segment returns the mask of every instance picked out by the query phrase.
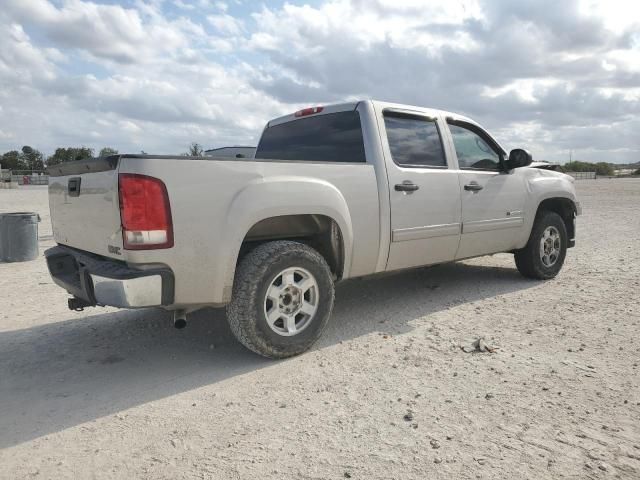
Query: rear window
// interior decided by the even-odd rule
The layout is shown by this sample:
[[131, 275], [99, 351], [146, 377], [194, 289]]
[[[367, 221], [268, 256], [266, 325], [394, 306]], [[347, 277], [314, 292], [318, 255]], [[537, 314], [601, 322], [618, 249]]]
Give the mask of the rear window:
[[357, 111], [349, 111], [322, 115], [297, 120], [269, 127], [264, 131], [256, 152], [255, 159], [270, 159], [316, 161], [349, 162], [366, 162], [361, 124], [359, 115]]

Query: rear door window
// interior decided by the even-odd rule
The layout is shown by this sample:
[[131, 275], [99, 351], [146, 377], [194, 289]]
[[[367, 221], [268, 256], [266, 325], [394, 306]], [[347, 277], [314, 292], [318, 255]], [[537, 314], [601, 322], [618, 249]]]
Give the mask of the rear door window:
[[427, 167], [446, 167], [446, 160], [440, 134], [435, 120], [426, 117], [402, 114], [393, 112], [384, 112], [385, 127], [392, 158], [395, 163], [402, 166]]
[[256, 152], [255, 159], [262, 159], [344, 162], [366, 162], [360, 117], [357, 111], [348, 111], [309, 117], [269, 127], [264, 131]]

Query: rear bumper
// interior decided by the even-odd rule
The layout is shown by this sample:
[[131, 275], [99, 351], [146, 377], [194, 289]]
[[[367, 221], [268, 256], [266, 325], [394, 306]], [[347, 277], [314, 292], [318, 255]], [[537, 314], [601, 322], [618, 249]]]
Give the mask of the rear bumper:
[[121, 262], [107, 259], [71, 248], [62, 246], [58, 246], [45, 251], [45, 255], [49, 271], [54, 282], [72, 295], [85, 301], [90, 305], [112, 306], [123, 308], [136, 308], [156, 306], [167, 306], [174, 303], [174, 274], [169, 268], [154, 268], [146, 270], [133, 269]]

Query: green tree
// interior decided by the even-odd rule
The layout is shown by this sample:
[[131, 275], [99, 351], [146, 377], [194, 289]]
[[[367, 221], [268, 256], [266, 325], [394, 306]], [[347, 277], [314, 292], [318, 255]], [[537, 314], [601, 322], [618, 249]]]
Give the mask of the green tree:
[[640, 175], [640, 168], [638, 168], [634, 173], [634, 175]]
[[29, 146], [22, 146], [22, 152], [20, 156], [24, 165], [27, 170], [44, 170], [45, 167], [44, 162], [44, 157], [42, 153], [36, 149]]
[[99, 157], [104, 157], [118, 154], [118, 150], [116, 150], [110, 147], [103, 147], [99, 152]]
[[606, 176], [610, 176], [614, 175], [613, 165], [609, 163], [603, 162], [594, 163], [577, 161], [573, 161], [568, 163], [564, 165], [566, 171], [575, 172], [596, 172], [597, 175]]
[[193, 142], [189, 147], [188, 151], [183, 155], [190, 156], [203, 156], [204, 152], [203, 146], [197, 143], [198, 142]]
[[93, 157], [93, 149], [84, 146], [81, 147], [57, 148], [53, 154], [47, 158], [47, 166], [57, 165], [64, 162], [87, 159]]
[[78, 160], [89, 159], [93, 157], [94, 153], [93, 149], [82, 146], [84, 147], [70, 148], [68, 150], [73, 161]]
[[606, 176], [613, 176], [615, 173], [612, 165], [608, 163], [604, 162], [599, 162], [595, 164], [595, 170], [597, 175]]
[[573, 161], [566, 164], [565, 163], [565, 167], [567, 171], [575, 172], [596, 171], [592, 164], [589, 164], [585, 162]]
[[3, 169], [16, 170], [26, 170], [27, 168], [23, 161], [20, 154], [21, 153], [16, 150], [5, 152], [0, 158], [0, 163]]
[[59, 164], [67, 160], [67, 148], [57, 148], [54, 153], [48, 157], [46, 162], [47, 166], [51, 166]]

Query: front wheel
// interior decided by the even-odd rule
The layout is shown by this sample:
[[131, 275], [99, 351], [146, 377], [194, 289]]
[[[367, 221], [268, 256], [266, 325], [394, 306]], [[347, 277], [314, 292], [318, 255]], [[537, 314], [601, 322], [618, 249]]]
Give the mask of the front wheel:
[[536, 219], [527, 245], [522, 249], [516, 251], [514, 256], [516, 265], [521, 274], [526, 277], [536, 279], [550, 279], [555, 277], [562, 267], [565, 259], [568, 242], [567, 230], [563, 219], [556, 212], [543, 211]]
[[284, 358], [296, 355], [308, 350], [319, 337], [327, 324], [334, 302], [334, 286], [331, 272], [324, 258], [315, 250], [301, 243], [290, 241], [275, 241], [263, 244], [248, 253], [241, 261], [236, 272], [232, 300], [227, 307], [227, 316], [232, 332], [243, 345], [254, 352], [269, 358]]

